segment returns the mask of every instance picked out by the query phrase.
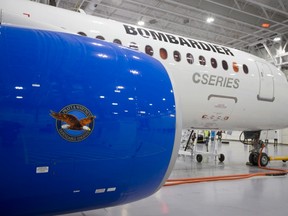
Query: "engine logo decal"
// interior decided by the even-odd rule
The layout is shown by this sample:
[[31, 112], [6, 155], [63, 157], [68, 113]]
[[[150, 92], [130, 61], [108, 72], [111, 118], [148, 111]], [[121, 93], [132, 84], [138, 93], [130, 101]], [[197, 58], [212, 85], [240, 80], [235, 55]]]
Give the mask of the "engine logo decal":
[[66, 106], [58, 113], [51, 110], [49, 115], [56, 119], [56, 128], [60, 136], [64, 139], [70, 142], [79, 142], [85, 139], [92, 133], [94, 126], [94, 120], [96, 117], [84, 106], [77, 104], [73, 104]]

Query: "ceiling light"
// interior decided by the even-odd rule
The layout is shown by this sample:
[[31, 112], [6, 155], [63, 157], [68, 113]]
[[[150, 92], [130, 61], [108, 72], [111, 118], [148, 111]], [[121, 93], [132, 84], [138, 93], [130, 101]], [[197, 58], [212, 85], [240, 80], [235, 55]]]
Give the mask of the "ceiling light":
[[214, 22], [214, 18], [212, 17], [208, 17], [206, 21], [207, 23], [211, 23]]
[[189, 23], [189, 19], [187, 18], [186, 17], [183, 21], [183, 24], [188, 24]]
[[157, 22], [157, 20], [156, 19], [152, 19], [148, 22], [151, 24], [156, 24]]
[[264, 28], [269, 28], [270, 26], [270, 24], [268, 23], [262, 23], [261, 27], [262, 26]]
[[281, 38], [280, 37], [276, 37], [272, 40], [275, 42], [277, 42], [281, 40]]
[[139, 22], [138, 20], [138, 25], [142, 26], [145, 25], [145, 22], [141, 20]]

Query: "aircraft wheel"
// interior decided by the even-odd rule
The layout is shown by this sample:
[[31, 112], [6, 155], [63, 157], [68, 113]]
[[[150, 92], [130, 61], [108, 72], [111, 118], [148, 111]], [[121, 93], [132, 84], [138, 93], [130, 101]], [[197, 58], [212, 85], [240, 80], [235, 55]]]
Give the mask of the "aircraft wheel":
[[251, 164], [253, 164], [253, 155], [252, 157], [253, 153], [250, 153], [249, 158], [250, 165]]
[[267, 154], [266, 153], [262, 153], [261, 156], [260, 161], [260, 165], [264, 167], [266, 167], [269, 161], [269, 158]]
[[201, 154], [197, 154], [196, 157], [197, 162], [201, 163], [203, 159], [203, 156]]
[[253, 153], [250, 153], [249, 157], [249, 161], [253, 166], [257, 166], [258, 165], [258, 161], [259, 153], [255, 152], [251, 152]]
[[281, 160], [285, 163], [287, 161], [285, 160]]
[[220, 162], [222, 162], [226, 159], [225, 158], [224, 154], [220, 154], [218, 159], [219, 159]]

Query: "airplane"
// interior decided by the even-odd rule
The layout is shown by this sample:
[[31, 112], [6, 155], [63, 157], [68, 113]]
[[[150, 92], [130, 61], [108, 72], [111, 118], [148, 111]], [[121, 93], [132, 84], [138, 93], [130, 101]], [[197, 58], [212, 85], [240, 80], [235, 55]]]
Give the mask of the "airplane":
[[0, 111], [0, 160], [1, 180], [0, 189], [1, 215], [51, 215], [102, 208], [128, 203], [147, 197], [159, 190], [168, 178], [173, 168], [180, 145], [181, 131], [186, 128], [222, 130], [239, 130], [255, 132], [288, 127], [288, 111], [287, 80], [283, 72], [264, 60], [250, 54], [227, 47], [146, 28], [87, 15], [29, 1], [17, 0], [1, 0], [0, 5], [1, 16], [0, 35], [0, 72], [1, 76], [0, 98], [1, 102]]

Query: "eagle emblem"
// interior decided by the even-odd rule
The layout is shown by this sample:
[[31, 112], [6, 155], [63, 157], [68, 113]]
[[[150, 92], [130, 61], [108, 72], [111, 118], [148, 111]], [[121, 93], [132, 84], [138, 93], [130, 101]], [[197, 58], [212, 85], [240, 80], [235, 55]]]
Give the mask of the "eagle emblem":
[[50, 116], [56, 119], [56, 128], [61, 137], [68, 141], [73, 142], [78, 142], [83, 140], [88, 137], [91, 133], [93, 129], [94, 125], [94, 120], [96, 117], [85, 107], [81, 105], [77, 104], [73, 104], [65, 107], [59, 112], [57, 112], [50, 110]]
[[65, 129], [76, 130], [84, 130], [91, 131], [91, 130], [87, 125], [91, 123], [96, 117], [95, 116], [91, 116], [84, 118], [80, 120], [75, 116], [71, 114], [69, 114], [57, 113], [51, 110], [50, 113], [51, 116], [57, 120], [58, 120], [62, 121], [66, 123], [61, 126], [61, 128]]

